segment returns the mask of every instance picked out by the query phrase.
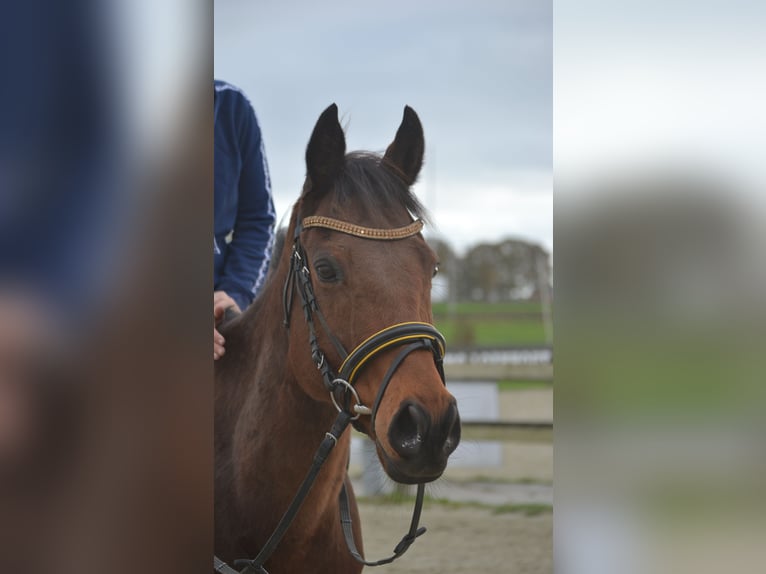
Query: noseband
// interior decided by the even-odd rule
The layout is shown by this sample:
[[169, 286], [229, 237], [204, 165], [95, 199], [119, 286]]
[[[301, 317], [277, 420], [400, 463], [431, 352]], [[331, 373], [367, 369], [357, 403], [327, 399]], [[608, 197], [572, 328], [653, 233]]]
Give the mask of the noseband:
[[[317, 303], [312, 284], [306, 254], [300, 241], [301, 232], [310, 227], [323, 228], [366, 239], [388, 241], [403, 239], [417, 234], [423, 229], [423, 221], [417, 220], [406, 226], [392, 229], [380, 229], [364, 227], [324, 216], [309, 216], [295, 226], [289, 270], [283, 290], [284, 326], [289, 329], [294, 291], [298, 292], [309, 333], [309, 345], [312, 359], [321, 373], [322, 381], [338, 411], [338, 417], [317, 450], [312, 466], [293, 500], [270, 537], [255, 559], [235, 560], [235, 566], [244, 567], [239, 574], [253, 573], [268, 574], [263, 565], [273, 552], [298, 511], [320, 469], [348, 425], [363, 416], [371, 416], [370, 429], [374, 433], [375, 417], [385, 392], [395, 372], [409, 354], [418, 350], [430, 350], [441, 380], [444, 384], [443, 360], [445, 352], [445, 339], [432, 324], [420, 322], [408, 322], [391, 325], [370, 336], [348, 352], [331, 330]], [[366, 561], [355, 546], [349, 499], [344, 482], [339, 498], [341, 524], [350, 554], [358, 561], [368, 566], [376, 566], [389, 563], [400, 557], [427, 528], [418, 526], [424, 497], [424, 484], [418, 484], [415, 506], [409, 530], [396, 546], [391, 556], [374, 562]], [[363, 405], [354, 385], [366, 365], [383, 352], [398, 347], [403, 347], [389, 366], [382, 380], [372, 407]], [[314, 318], [315, 316], [343, 362], [336, 370], [331, 366], [319, 345]], [[238, 574], [235, 570], [214, 556], [214, 567], [220, 574]]]

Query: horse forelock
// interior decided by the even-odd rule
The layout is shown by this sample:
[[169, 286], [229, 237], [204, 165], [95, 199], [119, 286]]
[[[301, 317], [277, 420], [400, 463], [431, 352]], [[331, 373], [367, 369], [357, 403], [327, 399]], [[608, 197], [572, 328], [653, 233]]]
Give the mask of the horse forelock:
[[332, 215], [339, 215], [354, 218], [349, 223], [379, 227], [385, 227], [392, 224], [401, 225], [403, 214], [408, 214], [412, 217], [421, 219], [427, 222], [429, 218], [427, 211], [398, 173], [387, 164], [379, 154], [358, 151], [347, 154], [342, 168], [331, 189], [321, 190], [311, 190], [309, 181], [294, 216], [302, 218], [316, 214], [320, 205], [328, 205]]

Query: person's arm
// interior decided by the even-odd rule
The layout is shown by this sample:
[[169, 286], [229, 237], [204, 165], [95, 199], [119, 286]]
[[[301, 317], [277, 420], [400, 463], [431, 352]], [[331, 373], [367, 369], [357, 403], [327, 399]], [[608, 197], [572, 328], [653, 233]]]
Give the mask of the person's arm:
[[265, 280], [268, 269], [274, 237], [275, 212], [272, 199], [270, 179], [260, 130], [252, 107], [248, 104], [241, 123], [240, 146], [242, 158], [242, 166], [239, 179], [237, 213], [231, 242], [228, 246], [223, 272], [216, 289], [225, 292], [234, 299], [240, 308], [244, 309], [250, 304]]

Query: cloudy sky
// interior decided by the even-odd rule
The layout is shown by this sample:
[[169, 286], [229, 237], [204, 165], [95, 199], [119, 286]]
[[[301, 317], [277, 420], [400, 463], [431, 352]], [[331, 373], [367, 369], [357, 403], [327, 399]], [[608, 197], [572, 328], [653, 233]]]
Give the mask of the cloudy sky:
[[423, 123], [426, 139], [426, 163], [414, 190], [433, 214], [437, 232], [461, 251], [478, 242], [518, 236], [552, 249], [552, 18], [550, 1], [509, 0], [485, 1], [390, 0], [382, 4], [342, 0], [329, 2], [222, 0], [215, 3], [215, 76], [244, 88], [255, 106], [264, 135], [278, 216], [283, 218], [297, 197], [305, 174], [304, 149], [320, 111], [333, 102], [338, 104], [349, 150], [363, 149], [382, 152], [393, 138], [405, 104], [413, 106]]

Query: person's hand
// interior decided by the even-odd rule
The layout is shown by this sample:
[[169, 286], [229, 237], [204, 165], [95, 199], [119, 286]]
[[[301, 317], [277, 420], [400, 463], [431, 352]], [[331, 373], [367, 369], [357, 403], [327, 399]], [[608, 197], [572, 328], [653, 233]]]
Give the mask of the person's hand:
[[50, 390], [41, 385], [39, 368], [55, 355], [61, 336], [56, 321], [46, 307], [46, 302], [35, 297], [0, 288], [0, 473], [25, 457], [33, 445], [35, 433], [45, 426], [40, 414], [39, 397]]
[[234, 308], [237, 312], [241, 312], [235, 301], [223, 291], [214, 291], [214, 360], [219, 359], [225, 352], [225, 339], [218, 331], [216, 327], [219, 325], [223, 318], [225, 310], [229, 308]]

